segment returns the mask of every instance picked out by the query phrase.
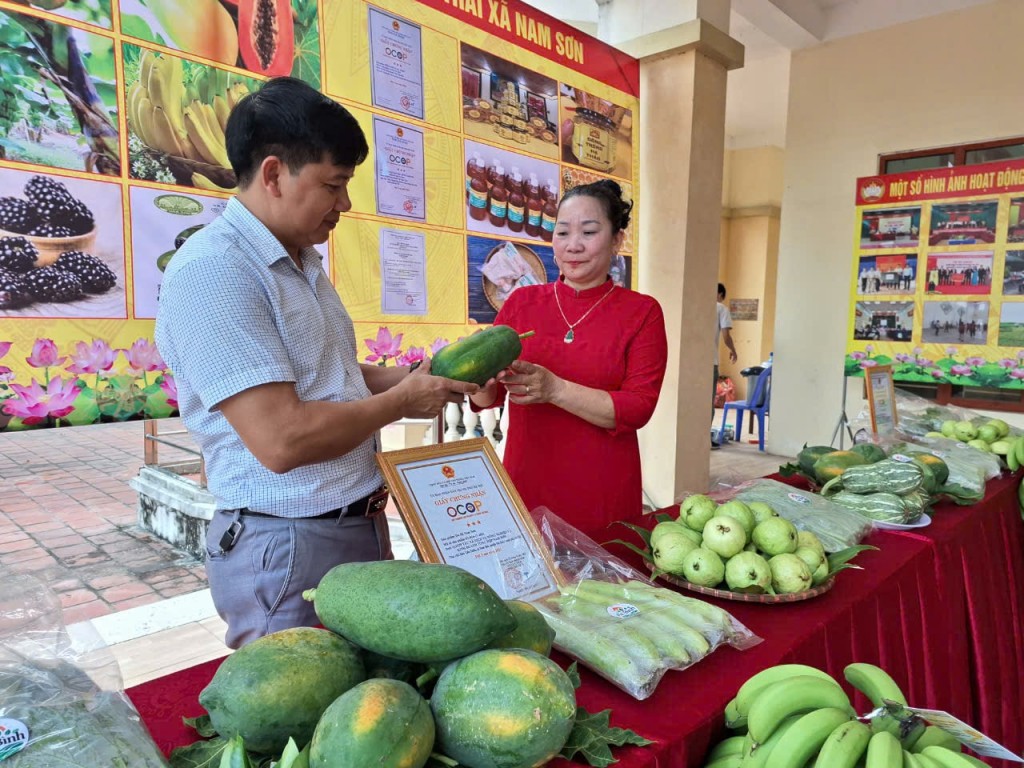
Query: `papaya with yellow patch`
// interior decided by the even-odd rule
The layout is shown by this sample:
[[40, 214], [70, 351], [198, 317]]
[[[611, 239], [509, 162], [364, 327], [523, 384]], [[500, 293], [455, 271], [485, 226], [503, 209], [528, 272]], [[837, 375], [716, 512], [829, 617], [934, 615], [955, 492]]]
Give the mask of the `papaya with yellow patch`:
[[839, 476], [847, 469], [853, 466], [859, 466], [869, 463], [863, 455], [852, 451], [838, 450], [820, 456], [813, 464], [813, 473], [818, 482], [822, 485]]
[[563, 670], [551, 660], [533, 651], [521, 649], [487, 649], [458, 660], [445, 669], [434, 688], [430, 703], [437, 731], [438, 751], [469, 768], [527, 768], [544, 764], [557, 755], [566, 743], [575, 721], [576, 699], [572, 682]]
[[337, 698], [365, 679], [365, 670], [360, 650], [345, 639], [327, 630], [305, 627], [280, 630], [250, 642], [225, 659], [206, 688], [200, 693], [199, 702], [210, 715], [212, 725], [219, 735], [229, 739], [239, 734], [250, 751], [278, 755], [292, 736], [299, 745], [308, 743], [321, 716]]
[[323, 714], [312, 736], [309, 759], [310, 768], [362, 768], [369, 765], [378, 768], [422, 768], [430, 757], [435, 739], [435, 727], [429, 704], [406, 682], [388, 679], [370, 679], [350, 689], [331, 704]]

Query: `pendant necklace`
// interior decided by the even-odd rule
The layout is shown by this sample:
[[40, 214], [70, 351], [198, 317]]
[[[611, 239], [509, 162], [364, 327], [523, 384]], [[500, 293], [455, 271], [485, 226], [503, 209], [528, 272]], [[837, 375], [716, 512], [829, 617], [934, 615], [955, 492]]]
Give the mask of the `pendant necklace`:
[[578, 319], [573, 324], [569, 322], [561, 306], [559, 296], [558, 284], [556, 283], [554, 290], [556, 304], [562, 317], [568, 328], [568, 329], [563, 339], [563, 343], [570, 344], [574, 342], [574, 328], [578, 325], [603, 301], [613, 292], [616, 286], [613, 283], [610, 289], [600, 298]]

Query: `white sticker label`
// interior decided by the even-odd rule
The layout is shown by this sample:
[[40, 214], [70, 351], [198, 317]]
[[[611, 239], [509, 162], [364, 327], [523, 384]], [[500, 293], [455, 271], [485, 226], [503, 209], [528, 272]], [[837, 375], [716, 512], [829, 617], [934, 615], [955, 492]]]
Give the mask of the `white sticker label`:
[[1024, 758], [1020, 757], [967, 724], [947, 712], [913, 707], [907, 707], [906, 709], [945, 731], [979, 755], [1004, 759], [1024, 764]]
[[0, 762], [23, 750], [29, 740], [29, 731], [26, 725], [18, 720], [0, 718]]
[[889, 457], [891, 460], [903, 463], [912, 463], [913, 459], [903, 454], [894, 454]]
[[806, 505], [811, 503], [810, 499], [803, 495], [795, 492], [792, 492], [787, 495], [793, 501], [800, 504]]
[[639, 615], [639, 609], [634, 605], [626, 603], [620, 603], [609, 606], [607, 611], [611, 617], [618, 619], [627, 619]]

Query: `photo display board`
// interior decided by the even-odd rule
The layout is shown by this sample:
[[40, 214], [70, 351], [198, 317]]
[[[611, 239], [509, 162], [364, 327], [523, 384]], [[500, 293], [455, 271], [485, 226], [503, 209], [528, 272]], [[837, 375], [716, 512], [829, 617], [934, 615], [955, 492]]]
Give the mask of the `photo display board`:
[[1024, 389], [1024, 160], [862, 178], [857, 181], [856, 203], [857, 219], [852, 270], [851, 302], [845, 371], [847, 376], [861, 376], [877, 366], [891, 366], [894, 380], [1015, 389]]
[[48, 0], [44, 3], [0, 1], [0, 273], [0, 431], [164, 417], [177, 414], [175, 380], [151, 340], [163, 271], [181, 245], [221, 212], [237, 184], [224, 150], [224, 127], [232, 106], [271, 76], [296, 76], [345, 105], [362, 125], [372, 151], [350, 185], [353, 207], [321, 248], [326, 268], [354, 321], [363, 361], [389, 365], [410, 363], [492, 322], [509, 294], [520, 287], [557, 279], [551, 244], [557, 202], [568, 187], [604, 178], [616, 180], [637, 206], [611, 276], [621, 285], [635, 285], [638, 171], [639, 64], [636, 60], [517, 0], [295, 0], [271, 3], [241, 3], [219, 0]]

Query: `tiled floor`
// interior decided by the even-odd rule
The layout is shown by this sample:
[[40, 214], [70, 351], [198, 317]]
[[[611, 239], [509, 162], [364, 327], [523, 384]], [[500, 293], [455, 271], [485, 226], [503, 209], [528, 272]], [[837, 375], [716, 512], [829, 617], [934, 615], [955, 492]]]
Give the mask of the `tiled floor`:
[[[201, 563], [136, 527], [135, 493], [127, 484], [143, 463], [143, 425], [138, 422], [4, 435], [0, 461], [0, 570], [32, 573], [52, 587], [61, 599], [66, 625], [89, 621], [118, 658], [126, 687], [226, 654], [223, 624], [212, 607]], [[730, 484], [773, 472], [784, 459], [760, 453], [744, 434], [741, 441], [729, 443], [711, 454], [712, 483]], [[402, 557], [413, 551], [404, 527], [395, 510], [388, 510], [396, 556]], [[189, 454], [161, 445], [160, 462], [189, 459]], [[160, 431], [172, 431], [178, 426], [172, 419]], [[182, 444], [189, 445], [188, 437], [178, 437]]]

